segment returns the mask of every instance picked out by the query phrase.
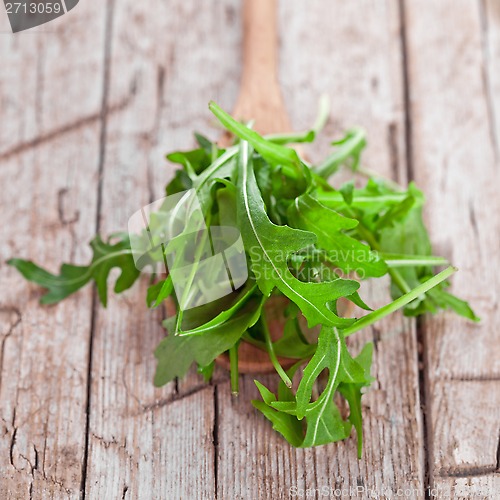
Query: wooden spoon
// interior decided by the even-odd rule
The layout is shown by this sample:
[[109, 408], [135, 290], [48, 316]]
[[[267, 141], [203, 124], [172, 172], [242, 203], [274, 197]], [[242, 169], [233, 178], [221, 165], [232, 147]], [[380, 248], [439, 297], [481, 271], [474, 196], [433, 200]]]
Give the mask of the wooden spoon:
[[[239, 95], [232, 115], [239, 120], [254, 120], [254, 128], [263, 135], [291, 130], [290, 121], [284, 103], [277, 73], [278, 53], [277, 18], [277, 0], [244, 0], [243, 11], [243, 69]], [[238, 364], [240, 373], [273, 373], [274, 368], [266, 352], [244, 341], [239, 346]], [[284, 312], [288, 299], [281, 297], [273, 297], [265, 305], [271, 337], [275, 341], [282, 335], [285, 322]], [[217, 363], [229, 370], [229, 356], [225, 354], [217, 358]], [[296, 360], [285, 358], [279, 358], [280, 363], [285, 369], [292, 366]], [[228, 135], [222, 142], [229, 142]]]
[[243, 69], [239, 96], [232, 115], [239, 119], [255, 119], [254, 127], [260, 134], [266, 134], [291, 131], [290, 121], [284, 104], [277, 72], [278, 56], [277, 13], [277, 0], [244, 0], [243, 13]]
[[[277, 0], [244, 0], [243, 11], [243, 69], [239, 95], [232, 114], [238, 120], [254, 120], [254, 128], [263, 135], [267, 134], [290, 131], [291, 129], [289, 118], [285, 107], [277, 75], [278, 52], [277, 19]], [[266, 352], [244, 341], [240, 345], [238, 355], [239, 373], [264, 373], [273, 372], [274, 368]], [[267, 302], [266, 309], [271, 337], [275, 340], [282, 335], [284, 324], [284, 311], [286, 298], [276, 297]], [[229, 356], [225, 354], [217, 358], [217, 363], [229, 370]], [[284, 368], [290, 367], [296, 360], [278, 358]], [[221, 142], [226, 143], [231, 139], [227, 135]]]
[[[263, 135], [291, 131], [290, 121], [284, 103], [278, 79], [278, 70], [277, 0], [244, 0], [243, 13], [243, 69], [239, 95], [233, 113], [234, 118], [241, 120], [254, 120], [254, 128]], [[238, 355], [239, 373], [269, 373], [275, 371], [267, 352], [244, 341], [240, 345]], [[271, 338], [274, 342], [282, 336], [285, 323], [284, 311], [289, 299], [277, 296], [270, 298], [265, 305]], [[217, 358], [216, 363], [227, 369], [230, 368], [229, 357], [226, 353]], [[286, 370], [298, 360], [279, 357], [280, 363]], [[346, 311], [349, 301], [342, 301], [338, 304], [340, 311]], [[225, 143], [229, 142], [230, 136], [225, 136], [221, 142]]]

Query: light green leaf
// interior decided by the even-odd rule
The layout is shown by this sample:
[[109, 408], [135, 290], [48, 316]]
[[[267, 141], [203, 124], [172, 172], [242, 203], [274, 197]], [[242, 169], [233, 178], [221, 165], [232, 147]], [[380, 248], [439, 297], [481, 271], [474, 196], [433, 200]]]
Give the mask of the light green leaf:
[[345, 234], [344, 231], [355, 228], [358, 224], [357, 220], [345, 217], [324, 206], [309, 195], [305, 194], [295, 199], [288, 211], [288, 218], [293, 227], [312, 232], [318, 236], [316, 245], [326, 251], [326, 255], [332, 263], [347, 273], [356, 272], [361, 277], [378, 277], [384, 275], [387, 271], [387, 267], [382, 259], [372, 252], [368, 246]]
[[259, 152], [266, 161], [273, 165], [279, 165], [288, 166], [294, 169], [298, 169], [302, 164], [295, 150], [267, 140], [262, 137], [258, 133], [233, 119], [230, 115], [223, 111], [217, 104], [212, 101], [209, 105], [209, 108], [223, 125], [228, 130], [243, 140], [251, 144], [254, 149]]
[[148, 288], [146, 301], [149, 308], [155, 308], [162, 304], [163, 301], [170, 296], [171, 296], [174, 290], [172, 279], [170, 275], [164, 280], [162, 280], [152, 285]]

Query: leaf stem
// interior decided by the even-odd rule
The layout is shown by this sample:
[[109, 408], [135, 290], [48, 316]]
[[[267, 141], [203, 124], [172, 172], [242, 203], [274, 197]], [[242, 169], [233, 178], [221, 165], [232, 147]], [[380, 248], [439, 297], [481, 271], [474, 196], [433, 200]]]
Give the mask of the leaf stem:
[[199, 243], [194, 256], [194, 262], [191, 266], [191, 270], [181, 298], [179, 302], [179, 310], [177, 316], [174, 335], [180, 335], [181, 333], [184, 308], [185, 307], [192, 289], [194, 279], [199, 266], [200, 260], [205, 249], [206, 242], [210, 234], [211, 220], [211, 214], [209, 211], [206, 221], [206, 229], [203, 230], [200, 243]]
[[349, 157], [356, 157], [355, 163], [356, 163], [361, 151], [366, 146], [366, 135], [364, 130], [358, 128], [350, 130], [342, 142], [336, 143], [338, 147], [324, 162], [313, 169], [315, 173], [325, 178], [327, 178], [337, 171], [340, 165], [346, 162]]
[[390, 268], [398, 267], [435, 266], [441, 266], [448, 265], [449, 261], [445, 257], [410, 255], [388, 254], [381, 252], [379, 254]]
[[274, 351], [273, 343], [271, 338], [266, 316], [264, 309], [262, 309], [261, 318], [261, 324], [265, 339], [268, 354], [273, 365], [278, 374], [288, 388], [292, 388], [292, 382], [280, 364]]
[[346, 337], [353, 334], [374, 323], [384, 317], [403, 307], [426, 292], [430, 290], [456, 272], [457, 268], [451, 266], [423, 283], [419, 285], [409, 292], [390, 303], [372, 312], [361, 318], [352, 325], [343, 330], [343, 333]]
[[234, 397], [239, 394], [239, 377], [238, 358], [238, 354], [239, 342], [237, 342], [229, 349], [230, 369], [230, 379], [231, 391]]

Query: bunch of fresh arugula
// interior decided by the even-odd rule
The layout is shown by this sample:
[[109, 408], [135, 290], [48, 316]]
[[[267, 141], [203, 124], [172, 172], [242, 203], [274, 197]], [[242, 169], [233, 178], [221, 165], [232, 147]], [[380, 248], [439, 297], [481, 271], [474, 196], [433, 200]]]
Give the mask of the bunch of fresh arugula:
[[[468, 304], [446, 291], [449, 276], [456, 271], [444, 258], [433, 256], [427, 232], [422, 219], [423, 195], [412, 182], [406, 190], [371, 176], [363, 187], [355, 188], [354, 180], [335, 188], [326, 181], [343, 165], [354, 171], [359, 170], [360, 156], [366, 144], [364, 132], [358, 129], [349, 131], [342, 140], [334, 143], [335, 151], [318, 166], [310, 166], [289, 144], [314, 141], [318, 128], [303, 133], [262, 137], [250, 127], [238, 122], [212, 102], [209, 107], [220, 122], [235, 138], [234, 144], [225, 150], [196, 133], [198, 147], [192, 151], [171, 153], [167, 158], [181, 166], [166, 188], [167, 196], [194, 189], [201, 205], [207, 226], [226, 225], [239, 229], [245, 247], [249, 276], [244, 285], [224, 298], [184, 311], [177, 307], [177, 315], [164, 321], [169, 333], [155, 351], [158, 362], [155, 383], [158, 387], [185, 374], [194, 362], [207, 380], [211, 377], [215, 359], [223, 353], [230, 353], [232, 390], [237, 391], [238, 371], [238, 347], [241, 342], [249, 342], [265, 350], [281, 379], [277, 395], [256, 381], [262, 400], [252, 402], [291, 444], [298, 447], [321, 445], [348, 437], [353, 425], [357, 433], [359, 455], [362, 447], [361, 394], [373, 380], [370, 374], [372, 344], [367, 344], [357, 357], [351, 357], [344, 339], [401, 308], [408, 317], [448, 308], [473, 321], [479, 320]], [[119, 293], [129, 288], [139, 276], [128, 234], [120, 233], [105, 243], [98, 235], [91, 243], [93, 258], [88, 266], [62, 265], [59, 275], [53, 275], [29, 261], [14, 259], [9, 261], [23, 276], [49, 290], [40, 301], [46, 304], [58, 302], [93, 280], [96, 284], [100, 300], [106, 307], [108, 274], [116, 266], [122, 271], [113, 289]], [[393, 302], [373, 312], [359, 295], [362, 282], [390, 275]], [[155, 276], [147, 293], [147, 305], [153, 309], [169, 299], [178, 306], [171, 275]], [[271, 338], [264, 305], [275, 295], [286, 296], [290, 304], [281, 311], [285, 324], [281, 339]], [[358, 319], [343, 317], [337, 305], [340, 297], [369, 312]], [[344, 421], [334, 399], [337, 392], [349, 403], [349, 417]], [[313, 399], [313, 386], [326, 369], [328, 374], [324, 388], [317, 398]], [[316, 338], [306, 337], [301, 316], [320, 333]], [[287, 371], [279, 364], [278, 355], [297, 362]], [[151, 263], [162, 261], [165, 257], [157, 249], [148, 256]], [[434, 266], [446, 266], [438, 275], [433, 272]], [[295, 391], [291, 388], [294, 376], [299, 381]]]

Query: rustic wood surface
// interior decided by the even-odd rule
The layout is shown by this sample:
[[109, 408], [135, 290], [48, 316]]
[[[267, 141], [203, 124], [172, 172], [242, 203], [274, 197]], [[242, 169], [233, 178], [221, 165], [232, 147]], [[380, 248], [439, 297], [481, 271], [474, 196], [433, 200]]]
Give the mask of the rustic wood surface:
[[[107, 310], [101, 308], [89, 287], [56, 306], [39, 307], [40, 289], [27, 284], [4, 261], [13, 255], [33, 259], [56, 271], [61, 261], [87, 262], [87, 243], [97, 230], [104, 234], [123, 228], [133, 211], [159, 197], [173, 169], [163, 160], [166, 151], [191, 147], [193, 129], [216, 139], [219, 134], [205, 106], [213, 98], [228, 110], [235, 106], [241, 72], [241, 1], [223, 0], [212, 4], [178, 0], [155, 2], [82, 0], [72, 12], [30, 33], [11, 35], [4, 11], [0, 13], [0, 167], [2, 224], [0, 250], [0, 499], [49, 498], [134, 499], [289, 498], [294, 491], [317, 499], [329, 489], [366, 488], [357, 498], [397, 498], [398, 490], [411, 498], [500, 498], [500, 196], [500, 3], [496, 0], [341, 0], [281, 1], [279, 11], [279, 78], [293, 129], [304, 129], [313, 121], [319, 95], [328, 92], [333, 105], [325, 135], [326, 139], [355, 124], [367, 128], [370, 144], [364, 160], [369, 167], [402, 183], [414, 178], [427, 195], [426, 218], [437, 250], [459, 267], [452, 289], [472, 302], [483, 322], [475, 326], [446, 313], [417, 322], [395, 315], [351, 342], [353, 351], [367, 338], [375, 341], [374, 375], [378, 379], [364, 400], [365, 449], [362, 461], [356, 459], [355, 439], [314, 449], [298, 450], [289, 447], [248, 403], [257, 394], [251, 377], [241, 377], [241, 398], [232, 399], [226, 373], [218, 371], [212, 384], [206, 386], [193, 370], [186, 379], [157, 390], [152, 385], [155, 362], [152, 351], [162, 337], [161, 312], [150, 312], [144, 305], [145, 280], [120, 297], [111, 296]], [[328, 153], [328, 141], [324, 139], [306, 152], [313, 161]], [[371, 304], [383, 305], [389, 297], [379, 284], [371, 292]]]

